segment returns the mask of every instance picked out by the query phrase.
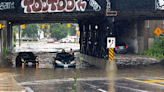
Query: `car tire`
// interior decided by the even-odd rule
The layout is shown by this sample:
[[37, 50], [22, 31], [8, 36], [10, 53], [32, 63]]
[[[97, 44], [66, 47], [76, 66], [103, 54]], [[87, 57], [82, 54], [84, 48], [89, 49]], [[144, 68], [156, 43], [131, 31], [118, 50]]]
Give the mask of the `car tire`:
[[73, 68], [76, 68], [76, 65], [74, 65]]
[[24, 65], [27, 66], [28, 66], [28, 62], [25, 62]]
[[58, 64], [54, 63], [54, 67], [56, 68], [58, 68], [60, 67], [56, 65]]
[[16, 67], [18, 67], [22, 66], [21, 58], [18, 56], [16, 58]]

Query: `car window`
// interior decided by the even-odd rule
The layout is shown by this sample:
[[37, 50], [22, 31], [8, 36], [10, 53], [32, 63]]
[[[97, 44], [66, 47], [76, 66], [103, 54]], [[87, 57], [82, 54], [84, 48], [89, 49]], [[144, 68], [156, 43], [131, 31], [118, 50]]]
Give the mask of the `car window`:
[[62, 59], [66, 60], [64, 59], [69, 60], [73, 58], [73, 55], [71, 55], [68, 53], [58, 53], [56, 57], [56, 59], [60, 60], [64, 60]]
[[116, 43], [116, 46], [123, 46], [127, 45], [123, 42], [120, 42]]
[[33, 56], [35, 55], [31, 52], [22, 52], [20, 53], [19, 54], [19, 55], [24, 56]]

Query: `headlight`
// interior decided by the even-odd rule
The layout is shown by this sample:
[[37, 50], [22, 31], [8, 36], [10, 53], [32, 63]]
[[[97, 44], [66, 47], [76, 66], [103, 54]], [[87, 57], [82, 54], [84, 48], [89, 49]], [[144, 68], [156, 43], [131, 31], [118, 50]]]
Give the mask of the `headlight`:
[[24, 59], [21, 59], [22, 62], [24, 62]]
[[59, 64], [61, 64], [63, 63], [58, 60], [54, 61]]
[[38, 62], [38, 59], [36, 59], [36, 62]]
[[73, 61], [69, 63], [74, 64], [77, 62]]

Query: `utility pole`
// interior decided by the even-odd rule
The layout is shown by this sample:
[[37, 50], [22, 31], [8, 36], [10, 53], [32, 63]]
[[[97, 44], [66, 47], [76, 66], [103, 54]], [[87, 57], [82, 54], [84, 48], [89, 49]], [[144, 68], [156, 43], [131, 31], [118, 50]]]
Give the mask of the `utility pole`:
[[21, 37], [20, 33], [21, 27], [20, 25], [18, 29], [19, 31], [19, 48], [21, 45]]

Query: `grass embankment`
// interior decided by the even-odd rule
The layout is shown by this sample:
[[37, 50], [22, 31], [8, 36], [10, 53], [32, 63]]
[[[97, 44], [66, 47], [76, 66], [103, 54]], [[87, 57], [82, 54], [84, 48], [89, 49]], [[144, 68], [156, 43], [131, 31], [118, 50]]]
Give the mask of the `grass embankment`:
[[144, 56], [145, 55], [157, 58], [158, 59], [162, 59], [163, 58], [164, 50], [164, 37], [158, 37], [154, 42], [152, 46], [146, 51], [144, 52]]

